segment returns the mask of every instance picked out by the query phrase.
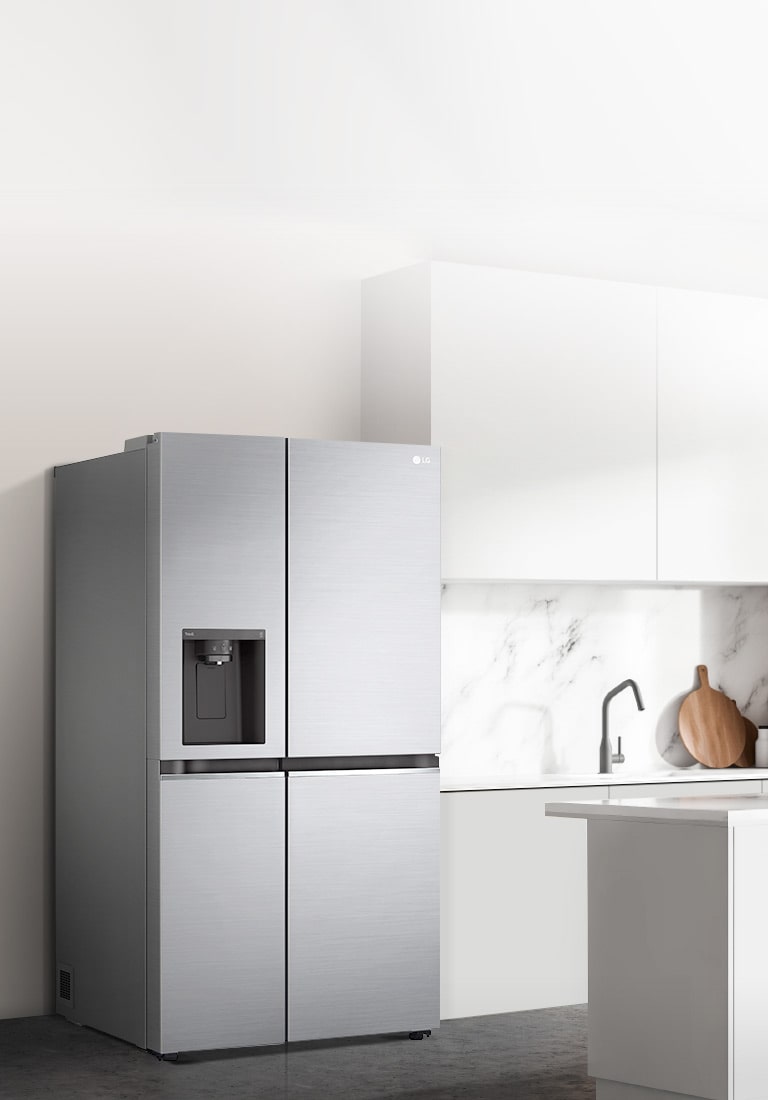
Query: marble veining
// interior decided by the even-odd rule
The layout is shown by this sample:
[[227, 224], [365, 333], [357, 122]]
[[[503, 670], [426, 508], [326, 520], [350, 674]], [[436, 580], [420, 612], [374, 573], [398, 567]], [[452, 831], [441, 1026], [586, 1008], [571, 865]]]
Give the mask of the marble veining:
[[638, 713], [631, 692], [620, 694], [611, 704], [611, 738], [615, 747], [619, 734], [627, 760], [615, 772], [646, 773], [695, 764], [679, 739], [676, 721], [681, 701], [698, 685], [697, 665], [706, 664], [712, 685], [735, 699], [741, 711], [758, 724], [768, 724], [768, 587], [663, 588], [574, 585], [444, 584], [442, 605], [443, 725], [441, 766], [445, 775], [586, 773], [597, 770], [602, 698], [611, 687], [629, 676], [638, 681], [647, 709]]

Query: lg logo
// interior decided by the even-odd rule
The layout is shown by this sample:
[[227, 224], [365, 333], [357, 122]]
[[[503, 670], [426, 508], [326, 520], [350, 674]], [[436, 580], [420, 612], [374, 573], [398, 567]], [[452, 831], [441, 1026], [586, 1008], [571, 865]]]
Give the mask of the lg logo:
[[414, 455], [412, 460], [415, 465], [424, 464], [430, 464], [432, 459], [428, 456], [424, 456]]

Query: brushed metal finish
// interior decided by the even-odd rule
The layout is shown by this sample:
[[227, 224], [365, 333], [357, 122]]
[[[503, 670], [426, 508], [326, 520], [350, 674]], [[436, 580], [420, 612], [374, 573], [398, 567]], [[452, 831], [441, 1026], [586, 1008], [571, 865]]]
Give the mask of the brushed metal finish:
[[284, 776], [229, 774], [225, 776], [163, 776], [160, 781], [161, 857], [160, 867], [161, 1052], [281, 1043], [285, 1038], [285, 780]]
[[289, 937], [288, 946], [288, 1040], [300, 1040], [434, 1028], [439, 1025], [439, 778], [436, 770], [415, 770], [409, 774], [334, 776], [289, 775], [288, 786], [289, 847], [288, 876]]
[[135, 451], [59, 467], [54, 478], [56, 683], [55, 687], [56, 961], [73, 967], [74, 1003], [57, 1002], [57, 1008], [73, 1019], [141, 1046], [145, 1043], [145, 525], [145, 454]]
[[289, 440], [289, 714], [288, 753], [293, 756], [429, 753], [439, 752], [440, 722], [440, 589], [439, 452], [430, 446]]
[[[159, 495], [159, 511], [154, 552], [159, 553], [160, 679], [159, 686], [160, 758], [189, 759], [201, 755], [201, 746], [182, 744], [182, 628], [187, 627], [220, 629], [266, 630], [267, 712], [265, 744], [204, 746], [206, 758], [273, 757], [285, 755], [285, 440], [277, 438], [162, 433], [148, 451], [159, 450], [158, 486], [150, 485]], [[157, 503], [149, 499], [150, 513]]]

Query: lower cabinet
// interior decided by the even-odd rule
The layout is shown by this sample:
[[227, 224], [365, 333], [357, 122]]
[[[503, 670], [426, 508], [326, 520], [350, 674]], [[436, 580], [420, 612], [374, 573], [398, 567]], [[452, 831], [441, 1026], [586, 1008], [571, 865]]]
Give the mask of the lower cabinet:
[[557, 800], [588, 800], [606, 797], [604, 787], [586, 788], [511, 790], [444, 793], [441, 797], [441, 1015], [444, 1019], [586, 1002], [587, 982], [587, 914], [586, 823], [544, 817], [545, 802]]
[[587, 1002], [587, 837], [585, 821], [545, 818], [544, 807], [547, 802], [621, 798], [635, 798], [762, 793], [760, 779], [726, 781], [459, 792], [444, 792], [441, 797], [441, 1017], [456, 1018]]

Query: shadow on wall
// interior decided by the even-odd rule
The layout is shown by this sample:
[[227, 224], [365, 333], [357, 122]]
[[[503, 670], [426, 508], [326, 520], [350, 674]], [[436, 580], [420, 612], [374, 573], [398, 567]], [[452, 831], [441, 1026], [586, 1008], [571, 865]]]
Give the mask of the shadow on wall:
[[0, 493], [0, 695], [4, 717], [0, 729], [0, 875], [3, 885], [0, 907], [0, 944], [7, 945], [0, 958], [4, 981], [0, 982], [0, 1017], [30, 1015], [53, 1011], [53, 906], [52, 857], [53, 835], [53, 576], [52, 521], [53, 471], [49, 471]]
[[701, 630], [704, 656], [701, 663], [708, 665], [710, 684], [734, 699], [740, 711], [757, 725], [768, 724], [768, 587], [758, 586], [716, 587], [701, 590]]

